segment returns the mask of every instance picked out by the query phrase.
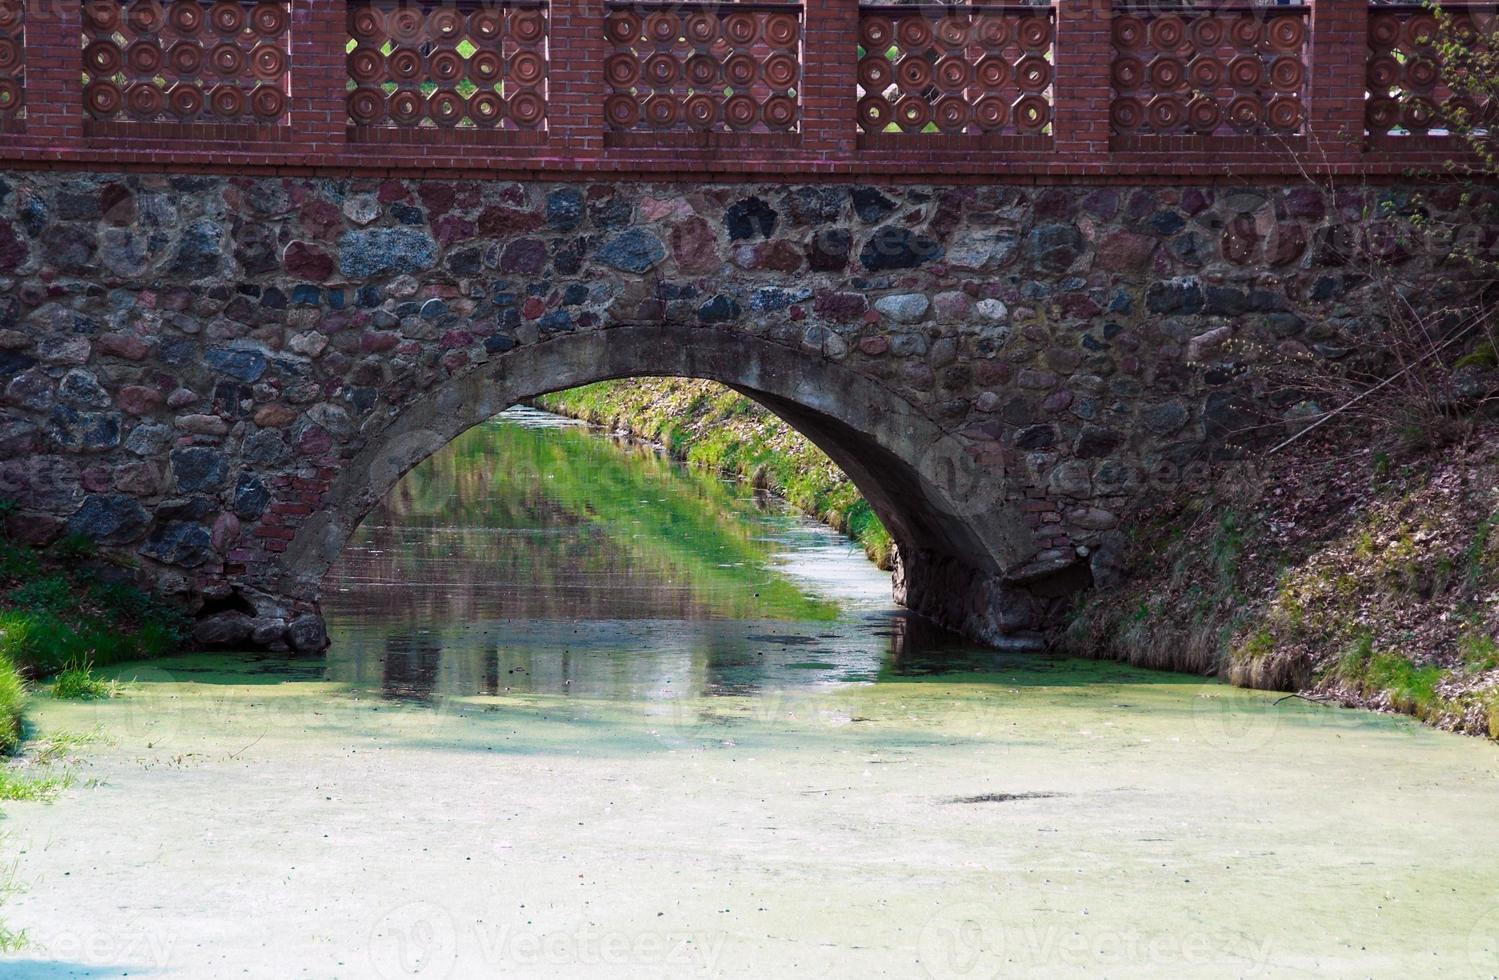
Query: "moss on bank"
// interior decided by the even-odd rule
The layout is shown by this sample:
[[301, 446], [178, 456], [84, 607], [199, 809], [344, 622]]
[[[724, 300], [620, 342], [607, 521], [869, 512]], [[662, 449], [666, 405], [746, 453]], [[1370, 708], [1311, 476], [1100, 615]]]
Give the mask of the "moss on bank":
[[[0, 752], [11, 753], [18, 747], [27, 680], [49, 676], [69, 668], [85, 676], [89, 667], [165, 655], [179, 649], [186, 634], [187, 621], [183, 614], [119, 579], [111, 565], [96, 556], [92, 542], [75, 536], [64, 537], [45, 549], [14, 542], [0, 530]], [[0, 529], [10, 508], [0, 501]]]
[[1132, 579], [1121, 588], [1092, 596], [1078, 609], [1064, 639], [1069, 653], [1108, 656], [1143, 665], [1216, 673], [1240, 685], [1294, 691], [1340, 703], [1409, 714], [1441, 728], [1499, 738], [1499, 430], [1491, 426], [1460, 447], [1409, 453], [1399, 459], [1372, 449], [1350, 458], [1329, 446], [1309, 447], [1296, 457], [1270, 461], [1250, 480], [1225, 482], [1138, 516], [1130, 560]]
[[538, 398], [540, 407], [662, 443], [673, 455], [691, 464], [744, 479], [786, 498], [795, 507], [858, 540], [873, 562], [888, 570], [894, 557], [891, 537], [852, 483], [824, 454], [782, 420], [739, 393], [707, 381], [641, 378], [626, 381], [603, 382]]

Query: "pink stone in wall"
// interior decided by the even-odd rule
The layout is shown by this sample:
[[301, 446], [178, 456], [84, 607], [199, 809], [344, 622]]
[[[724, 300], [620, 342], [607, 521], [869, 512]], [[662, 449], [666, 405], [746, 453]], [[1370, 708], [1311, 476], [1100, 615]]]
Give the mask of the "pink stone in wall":
[[490, 206], [484, 209], [478, 217], [477, 230], [480, 237], [501, 237], [513, 234], [537, 230], [545, 224], [545, 218], [538, 213], [511, 208]]
[[1121, 229], [1107, 236], [1098, 245], [1095, 263], [1101, 269], [1116, 272], [1138, 271], [1145, 268], [1157, 245], [1157, 240], [1153, 237]]
[[1070, 390], [1060, 389], [1049, 394], [1042, 402], [1042, 408], [1049, 413], [1059, 413], [1070, 407], [1074, 400], [1074, 395]]
[[116, 399], [117, 403], [122, 410], [132, 415], [141, 416], [150, 415], [162, 406], [164, 398], [158, 390], [146, 386], [132, 385], [121, 388]]
[[773, 241], [753, 244], [739, 245], [734, 252], [734, 263], [742, 268], [753, 270], [792, 273], [800, 269], [803, 259], [800, 249], [791, 243], [784, 241]]
[[296, 419], [298, 413], [296, 409], [290, 406], [274, 402], [262, 406], [255, 411], [254, 418], [256, 425], [265, 428], [277, 428], [286, 426]]
[[691, 275], [706, 274], [717, 270], [722, 260], [718, 248], [718, 241], [712, 226], [705, 220], [699, 217], [693, 217], [672, 226], [668, 235], [670, 247], [678, 269], [681, 273]]
[[136, 361], [144, 360], [151, 351], [151, 344], [146, 340], [134, 334], [118, 333], [107, 333], [98, 337], [97, 348], [100, 354]]
[[445, 247], [449, 246], [457, 242], [469, 240], [473, 237], [475, 230], [474, 223], [465, 218], [454, 215], [445, 215], [435, 223], [435, 236], [438, 242]]
[[287, 247], [283, 255], [283, 267], [288, 274], [312, 281], [324, 281], [332, 275], [334, 267], [333, 259], [326, 251], [311, 243], [303, 241], [293, 241]]
[[113, 476], [114, 490], [143, 497], [148, 497], [160, 492], [163, 487], [163, 477], [160, 467], [148, 461], [139, 461], [122, 464], [115, 469]]
[[98, 465], [86, 468], [81, 475], [81, 482], [84, 489], [91, 493], [102, 493], [108, 491], [112, 482], [112, 472], [109, 466]]
[[190, 388], [176, 388], [166, 397], [166, 403], [170, 408], [179, 409], [192, 404], [197, 401], [198, 397]]
[[205, 414], [189, 414], [177, 417], [174, 424], [179, 431], [200, 435], [221, 436], [228, 432], [228, 423], [218, 416]]
[[305, 456], [316, 456], [326, 452], [332, 448], [333, 442], [332, 436], [328, 431], [317, 425], [308, 425], [297, 442], [296, 449], [299, 454]]
[[966, 318], [971, 308], [971, 301], [966, 293], [957, 291], [950, 291], [937, 294], [934, 298], [934, 304], [937, 315], [940, 319], [953, 320], [960, 320]]
[[660, 220], [680, 221], [691, 217], [695, 211], [685, 197], [657, 198], [646, 196], [639, 205], [640, 220], [644, 222], [652, 222]]
[[360, 339], [360, 350], [365, 353], [376, 353], [391, 350], [399, 344], [400, 338], [398, 334], [391, 332], [370, 330], [365, 332]]
[[341, 211], [332, 203], [321, 198], [311, 198], [303, 204], [300, 210], [300, 219], [302, 227], [309, 236], [316, 240], [326, 240], [343, 227], [344, 221]]
[[444, 214], [452, 208], [456, 199], [456, 190], [453, 184], [447, 182], [429, 181], [422, 181], [418, 186], [418, 195], [423, 204], [433, 216]]
[[813, 303], [816, 314], [831, 320], [843, 322], [850, 322], [862, 316], [867, 309], [867, 298], [861, 293], [845, 293], [831, 292], [818, 295]]
[[213, 524], [211, 532], [211, 542], [215, 550], [221, 553], [227, 552], [240, 536], [241, 526], [239, 519], [232, 513], [225, 511], [219, 513]]

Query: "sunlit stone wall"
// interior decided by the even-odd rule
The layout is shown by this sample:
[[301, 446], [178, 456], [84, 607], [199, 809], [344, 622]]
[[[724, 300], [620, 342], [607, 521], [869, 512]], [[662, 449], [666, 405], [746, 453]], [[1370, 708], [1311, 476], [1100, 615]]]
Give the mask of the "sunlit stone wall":
[[[337, 517], [336, 546], [370, 500], [350, 464], [379, 454], [405, 412], [454, 384], [478, 391], [523, 352], [596, 334], [594, 376], [675, 368], [668, 351], [711, 337], [780, 351], [782, 411], [802, 405], [840, 420], [828, 433], [893, 528], [902, 554], [896, 593], [915, 607], [990, 641], [1029, 636], [1044, 620], [1057, 582], [1110, 584], [1130, 510], [1306, 410], [1265, 396], [1245, 367], [1263, 356], [1370, 357], [1360, 340], [1383, 310], [1367, 267], [1374, 257], [1407, 285], [1453, 290], [1439, 250], [1410, 247], [1393, 229], [1413, 210], [1461, 220], [1457, 192], [1318, 187], [679, 185], [15, 173], [0, 178], [0, 493], [19, 502], [10, 533], [38, 543], [75, 531], [130, 559], [138, 575], [201, 612], [200, 642], [322, 647], [315, 587], [328, 547], [294, 543]], [[611, 347], [609, 331], [649, 324], [658, 341]], [[393, 478], [435, 446], [415, 441], [381, 478]], [[849, 376], [877, 394], [845, 400]]]

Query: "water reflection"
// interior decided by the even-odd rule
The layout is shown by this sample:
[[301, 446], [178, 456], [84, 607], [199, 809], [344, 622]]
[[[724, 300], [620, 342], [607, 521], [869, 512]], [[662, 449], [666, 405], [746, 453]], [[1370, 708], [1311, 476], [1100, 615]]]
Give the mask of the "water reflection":
[[788, 511], [776, 498], [678, 465], [649, 448], [620, 443], [599, 430], [527, 408], [516, 408], [467, 433], [406, 476], [359, 528], [324, 585], [325, 607], [334, 641], [328, 664], [332, 678], [403, 699], [530, 692], [638, 699], [751, 694], [762, 688], [869, 681], [886, 672], [921, 672], [962, 653], [952, 638], [891, 605], [889, 580], [845, 539]]

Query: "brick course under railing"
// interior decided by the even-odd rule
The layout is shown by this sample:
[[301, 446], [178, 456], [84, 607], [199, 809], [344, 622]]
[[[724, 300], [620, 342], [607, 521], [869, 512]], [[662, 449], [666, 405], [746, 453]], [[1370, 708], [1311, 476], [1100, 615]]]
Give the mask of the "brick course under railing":
[[[1431, 75], [1418, 10], [1353, 0], [1312, 0], [1304, 7], [1230, 5], [1146, 8], [1105, 0], [1057, 0], [1053, 5], [897, 4], [834, 0], [796, 2], [662, 2], [658, 0], [220, 0], [0, 0], [0, 156], [9, 166], [568, 177], [577, 174], [907, 180], [930, 175], [952, 180], [1107, 178], [1199, 181], [1232, 174], [1397, 174], [1465, 152], [1464, 144], [1430, 123], [1423, 99], [1439, 106], [1447, 92]], [[1475, 20], [1494, 9], [1464, 4]]]

